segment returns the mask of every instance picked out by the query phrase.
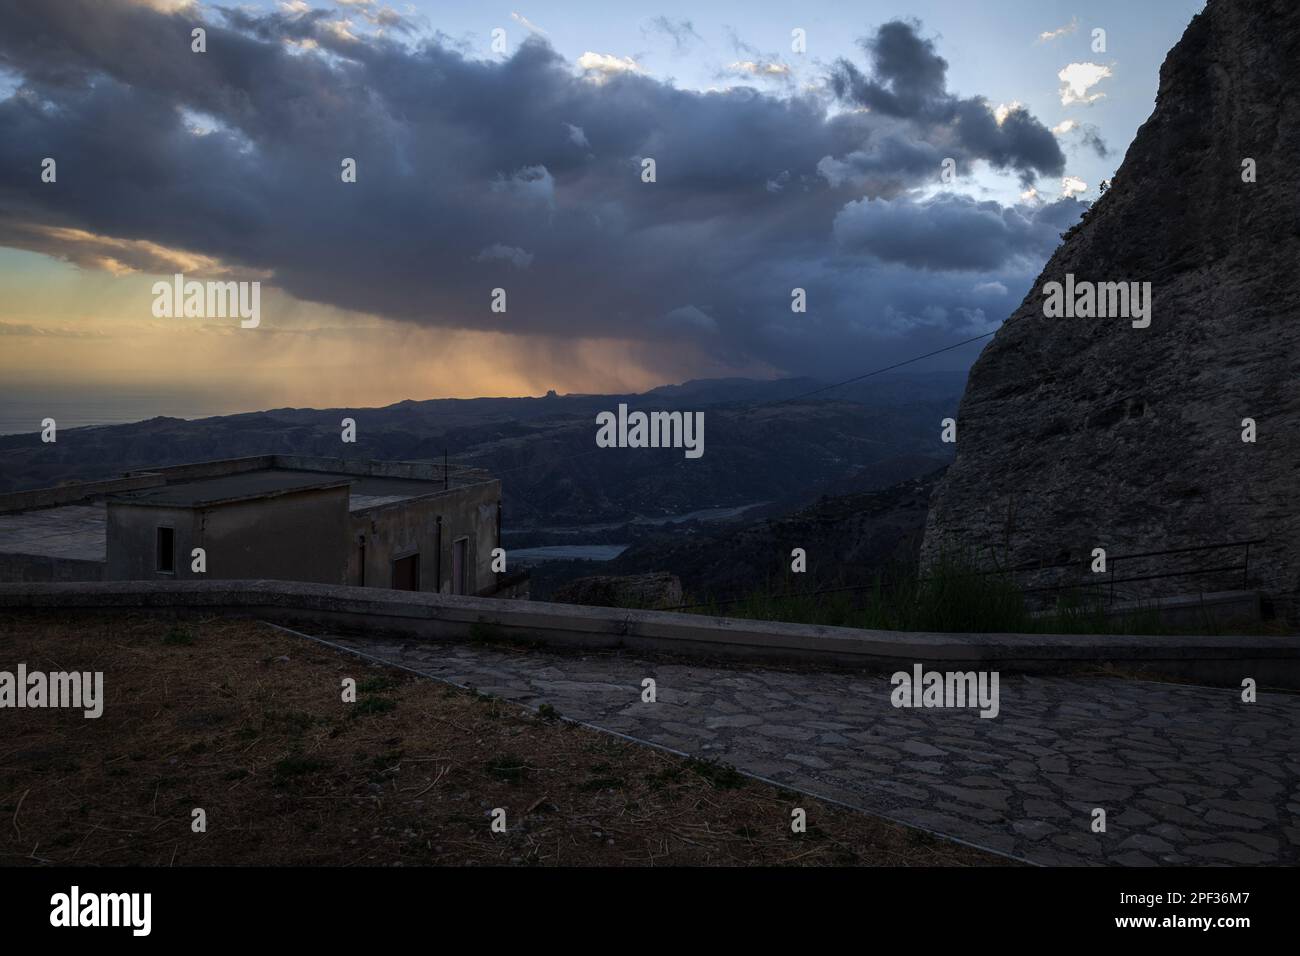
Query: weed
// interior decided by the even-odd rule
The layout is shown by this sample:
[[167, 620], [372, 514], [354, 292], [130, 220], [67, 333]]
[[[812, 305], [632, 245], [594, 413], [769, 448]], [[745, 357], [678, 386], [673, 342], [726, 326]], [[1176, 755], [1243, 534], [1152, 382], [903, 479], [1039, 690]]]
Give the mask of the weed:
[[376, 715], [390, 712], [396, 708], [397, 702], [389, 698], [373, 697], [365, 697], [358, 701], [349, 712], [349, 716], [354, 719], [366, 715]]
[[531, 769], [521, 757], [511, 753], [503, 753], [485, 763], [485, 770], [493, 776], [511, 783], [517, 783], [523, 780]]
[[164, 634], [162, 638], [162, 644], [172, 646], [189, 646], [195, 643], [196, 637], [193, 631], [188, 628], [176, 625], [169, 628]]

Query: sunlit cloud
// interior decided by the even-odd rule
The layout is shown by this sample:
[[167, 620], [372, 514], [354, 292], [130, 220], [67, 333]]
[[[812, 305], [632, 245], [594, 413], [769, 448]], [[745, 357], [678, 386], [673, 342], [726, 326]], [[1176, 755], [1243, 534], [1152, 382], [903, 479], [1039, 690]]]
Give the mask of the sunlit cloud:
[[85, 269], [105, 271], [115, 275], [129, 275], [139, 272], [155, 274], [171, 274], [179, 272], [196, 276], [219, 277], [237, 274], [242, 279], [263, 279], [269, 274], [255, 270], [235, 269], [210, 256], [164, 246], [148, 240], [126, 239], [97, 235], [86, 230], [33, 223], [0, 220], [0, 245], [47, 254]]
[[1058, 78], [1063, 83], [1060, 92], [1062, 106], [1067, 106], [1075, 104], [1090, 104], [1104, 97], [1104, 93], [1089, 94], [1089, 90], [1102, 80], [1113, 75], [1110, 67], [1090, 62], [1078, 62], [1069, 64], [1058, 73]]
[[790, 75], [791, 71], [789, 66], [778, 62], [766, 62], [748, 60], [733, 62], [726, 67], [729, 71], [764, 77], [785, 77]]
[[1073, 33], [1078, 29], [1079, 22], [1077, 17], [1072, 17], [1071, 21], [1064, 26], [1057, 29], [1043, 32], [1039, 35], [1038, 42], [1048, 42]]
[[1073, 176], [1066, 176], [1061, 180], [1062, 186], [1061, 195], [1067, 198], [1072, 198], [1076, 195], [1085, 192], [1088, 188], [1088, 184], [1077, 177]]
[[608, 78], [622, 74], [630, 74], [643, 73], [643, 69], [633, 58], [625, 56], [621, 57], [587, 51], [578, 58], [577, 65], [592, 78]]

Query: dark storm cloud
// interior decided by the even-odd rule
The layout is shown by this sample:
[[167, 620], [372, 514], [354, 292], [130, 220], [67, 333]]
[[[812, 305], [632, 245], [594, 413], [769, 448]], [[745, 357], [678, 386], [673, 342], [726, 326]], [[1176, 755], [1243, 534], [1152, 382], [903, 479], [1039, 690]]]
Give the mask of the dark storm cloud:
[[947, 62], [936, 53], [933, 42], [919, 37], [916, 24], [896, 20], [880, 27], [875, 37], [860, 42], [874, 69], [869, 77], [850, 61], [839, 60], [830, 76], [831, 89], [840, 100], [861, 106], [890, 117], [909, 120], [921, 126], [932, 140], [946, 129], [958, 149], [951, 155], [962, 164], [981, 158], [999, 169], [1015, 169], [1027, 186], [1040, 174], [1059, 176], [1064, 170], [1065, 159], [1053, 134], [1023, 108], [1012, 109], [1000, 125], [983, 97], [959, 98], [947, 90]]
[[885, 262], [901, 263], [916, 269], [994, 271], [1023, 258], [1030, 264], [1045, 260], [1058, 243], [1063, 224], [1079, 217], [1086, 205], [1074, 199], [1035, 208], [1002, 206], [994, 202], [980, 202], [963, 195], [945, 194], [923, 203], [883, 199], [854, 201], [845, 206], [835, 218], [834, 235], [844, 248], [870, 254]]
[[859, 41], [874, 65], [874, 77], [866, 77], [849, 61], [841, 60], [831, 78], [837, 95], [891, 116], [914, 118], [943, 111], [953, 101], [946, 90], [947, 62], [935, 52], [933, 42], [918, 37], [916, 24], [894, 21], [880, 27], [875, 37]]
[[[993, 212], [908, 200], [906, 190], [937, 182], [941, 159], [952, 155], [964, 170], [979, 159], [1028, 177], [1062, 171], [1059, 148], [1037, 121], [1019, 109], [998, 124], [982, 99], [958, 99], [946, 92], [946, 64], [909, 24], [886, 24], [869, 44], [873, 77], [841, 63], [832, 83], [846, 100], [872, 99], [872, 110], [831, 113], [818, 95], [771, 96], [748, 88], [697, 94], [631, 72], [586, 79], [542, 41], [531, 38], [504, 59], [479, 59], [440, 41], [344, 30], [333, 11], [259, 14], [229, 7], [207, 23], [207, 53], [189, 51], [196, 12], [167, 15], [123, 0], [65, 0], [47, 5], [0, 0], [0, 67], [21, 77], [19, 90], [0, 104], [0, 241], [49, 253], [67, 228], [124, 241], [121, 262], [147, 267], [153, 243], [261, 274], [299, 299], [439, 326], [649, 339], [670, 336], [738, 365], [758, 359], [794, 372], [830, 372], [940, 344], [972, 322], [971, 276], [935, 277], [933, 269], [981, 270], [1009, 287], [1026, 285], [1048, 248], [1034, 212]], [[994, 238], [973, 261], [957, 261], [919, 217], [977, 236], [984, 225]], [[887, 225], [902, 233], [896, 254], [865, 196], [887, 202]], [[41, 184], [38, 170], [45, 155], [58, 159], [58, 185]], [[790, 289], [808, 289], [809, 315], [790, 314]], [[489, 311], [492, 288], [508, 289], [508, 313]], [[357, 159], [358, 183], [340, 183], [340, 160]], [[657, 160], [657, 183], [640, 181], [642, 157]], [[1077, 217], [1078, 205], [1061, 203], [1049, 215]], [[881, 260], [914, 267], [881, 269]]]

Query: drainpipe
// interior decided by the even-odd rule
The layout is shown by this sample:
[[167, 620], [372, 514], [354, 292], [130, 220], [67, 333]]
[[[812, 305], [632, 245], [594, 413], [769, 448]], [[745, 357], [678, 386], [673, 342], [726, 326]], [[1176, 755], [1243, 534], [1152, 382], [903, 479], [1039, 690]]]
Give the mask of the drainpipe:
[[436, 593], [442, 593], [442, 577], [441, 573], [442, 551], [442, 516], [438, 515], [436, 521], [435, 567]]

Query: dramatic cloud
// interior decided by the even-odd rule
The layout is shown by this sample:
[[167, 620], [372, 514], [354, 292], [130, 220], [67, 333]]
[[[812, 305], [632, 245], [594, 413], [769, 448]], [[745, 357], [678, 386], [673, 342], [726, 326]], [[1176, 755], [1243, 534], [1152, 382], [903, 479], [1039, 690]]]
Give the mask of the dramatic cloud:
[[[0, 244], [44, 253], [87, 269], [99, 269], [117, 275], [125, 275], [137, 272], [159, 274], [180, 272], [227, 278], [233, 275], [229, 267], [213, 257], [165, 247], [150, 241], [97, 235], [78, 228], [44, 225], [33, 222], [0, 219]], [[246, 279], [248, 270], [239, 269], [239, 276]], [[263, 278], [271, 273], [258, 273]]]
[[854, 64], [841, 59], [831, 75], [831, 87], [839, 98], [887, 116], [911, 122], [918, 131], [918, 139], [952, 148], [950, 154], [961, 163], [982, 159], [998, 169], [1014, 169], [1027, 186], [1040, 174], [1055, 176], [1064, 171], [1064, 156], [1050, 130], [1015, 102], [992, 111], [983, 97], [961, 98], [947, 91], [947, 61], [937, 54], [932, 41], [920, 37], [915, 24], [895, 20], [880, 27], [876, 35], [861, 44], [873, 64], [873, 76], [864, 75]]
[[[1002, 206], [994, 202], [980, 202], [965, 196], [944, 194], [922, 203], [903, 200], [863, 199], [849, 204], [835, 217], [834, 234], [844, 249], [867, 253], [883, 261], [903, 264], [913, 268], [932, 270], [966, 270], [990, 272], [1016, 265], [1018, 260], [1042, 261], [1058, 243], [1062, 224], [1076, 218], [1082, 207], [1071, 209], [1062, 203], [1034, 208]], [[978, 288], [987, 289], [999, 283], [982, 283]]]
[[[17, 77], [15, 92], [0, 101], [0, 242], [112, 272], [189, 273], [260, 279], [295, 300], [437, 330], [565, 342], [598, 338], [656, 355], [698, 353], [714, 368], [766, 368], [831, 375], [924, 351], [997, 323], [1023, 294], [1058, 238], [1084, 207], [1075, 200], [1008, 208], [947, 193], [930, 199], [946, 157], [965, 175], [981, 163], [1030, 183], [1065, 176], [1065, 160], [1053, 133], [1015, 102], [999, 109], [947, 90], [946, 63], [913, 23], [888, 22], [863, 42], [864, 64], [836, 63], [826, 92], [687, 91], [649, 77], [627, 56], [589, 52], [569, 63], [542, 38], [528, 37], [505, 58], [466, 52], [441, 35], [389, 24], [381, 4], [357, 2], [327, 9], [171, 8], [117, 0], [61, 0], [56, 5], [0, 0], [0, 72]], [[189, 32], [197, 21], [207, 26], [207, 53], [191, 53]], [[791, 313], [791, 289], [807, 289], [808, 314]], [[41, 182], [40, 159], [57, 159], [57, 183]], [[506, 312], [491, 311], [493, 288], [508, 292]], [[356, 183], [340, 180], [343, 159], [356, 160]], [[642, 181], [644, 159], [655, 160], [655, 182]]]

